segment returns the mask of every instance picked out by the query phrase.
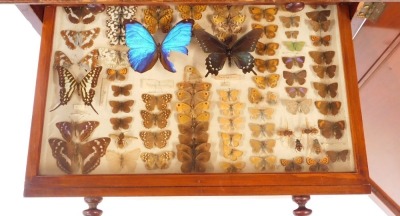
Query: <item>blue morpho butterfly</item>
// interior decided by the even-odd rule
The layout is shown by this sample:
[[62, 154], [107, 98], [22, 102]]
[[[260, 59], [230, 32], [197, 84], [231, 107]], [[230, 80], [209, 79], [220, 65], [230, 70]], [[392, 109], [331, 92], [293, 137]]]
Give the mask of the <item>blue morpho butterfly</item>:
[[206, 78], [210, 74], [217, 75], [223, 67], [225, 63], [226, 59], [228, 59], [228, 65], [231, 66], [231, 59], [235, 63], [237, 67], [241, 69], [244, 74], [251, 72], [255, 73], [253, 69], [254, 65], [254, 57], [249, 53], [254, 51], [257, 43], [263, 32], [263, 29], [259, 28], [255, 28], [244, 35], [236, 41], [230, 46], [226, 43], [221, 42], [218, 38], [212, 35], [204, 30], [204, 29], [193, 29], [193, 34], [197, 39], [202, 49], [205, 53], [210, 53], [206, 59], [206, 67], [208, 71]]
[[151, 69], [159, 59], [165, 69], [171, 72], [177, 72], [173, 64], [168, 59], [170, 52], [175, 51], [183, 53], [187, 55], [188, 51], [186, 47], [191, 42], [191, 34], [194, 21], [191, 19], [185, 19], [177, 23], [169, 32], [161, 44], [157, 43], [147, 29], [140, 23], [136, 21], [126, 24], [126, 44], [130, 49], [128, 52], [128, 57], [132, 68], [136, 71], [142, 73]]

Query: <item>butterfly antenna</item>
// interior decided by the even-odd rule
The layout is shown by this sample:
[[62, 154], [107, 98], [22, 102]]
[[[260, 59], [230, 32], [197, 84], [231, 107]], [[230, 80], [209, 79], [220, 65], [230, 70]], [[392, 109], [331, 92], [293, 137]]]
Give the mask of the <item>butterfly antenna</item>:
[[50, 110], [50, 112], [54, 111], [55, 110], [63, 104], [61, 103], [59, 103], [56, 107]]
[[91, 108], [96, 112], [97, 115], [98, 113], [95, 109], [92, 104], [90, 104]]

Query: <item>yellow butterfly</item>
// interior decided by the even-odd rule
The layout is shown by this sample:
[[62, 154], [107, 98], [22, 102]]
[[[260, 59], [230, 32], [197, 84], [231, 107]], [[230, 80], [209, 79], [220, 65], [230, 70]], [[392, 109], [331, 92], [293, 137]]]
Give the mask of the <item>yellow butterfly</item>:
[[143, 11], [144, 15], [144, 19], [143, 21], [146, 27], [151, 34], [152, 34], [156, 33], [157, 29], [161, 29], [163, 33], [168, 33], [171, 28], [171, 23], [173, 19], [173, 9], [172, 9], [168, 6], [149, 6], [148, 8]]
[[285, 171], [288, 172], [298, 172], [302, 170], [302, 166], [299, 164], [302, 164], [304, 160], [303, 157], [297, 157], [292, 160], [285, 159], [281, 159], [280, 161], [281, 165], [285, 167]]
[[275, 146], [276, 141], [273, 139], [269, 139], [261, 141], [261, 140], [250, 139], [250, 144], [252, 148], [252, 152], [255, 153], [261, 153], [259, 152], [266, 153], [273, 153], [273, 150]]
[[268, 91], [266, 95], [266, 99], [268, 104], [270, 105], [274, 105], [277, 104], [278, 100], [278, 94], [274, 92]]
[[270, 137], [274, 134], [275, 130], [275, 124], [273, 123], [258, 124], [254, 123], [249, 123], [249, 127], [251, 131], [253, 137], [258, 137], [262, 134], [265, 138], [266, 136]]
[[210, 118], [210, 113], [208, 112], [203, 112], [195, 116], [182, 113], [178, 114], [177, 115], [178, 123], [181, 124], [185, 124], [194, 121], [209, 122]]
[[189, 104], [196, 104], [203, 101], [207, 101], [208, 100], [210, 96], [210, 92], [205, 90], [196, 92], [193, 95], [192, 93], [185, 90], [178, 90], [176, 94], [177, 97], [179, 101]]
[[261, 55], [265, 55], [271, 56], [275, 55], [276, 51], [275, 50], [279, 48], [279, 44], [274, 42], [266, 43], [266, 44], [259, 42], [257, 42], [255, 50], [256, 54]]
[[209, 109], [210, 105], [210, 102], [208, 101], [204, 101], [192, 106], [186, 103], [182, 102], [177, 103], [175, 107], [178, 112], [179, 113], [192, 114], [197, 115]]
[[259, 7], [249, 7], [249, 11], [251, 15], [252, 18], [256, 21], [261, 21], [262, 18], [265, 18], [267, 22], [271, 22], [275, 20], [275, 15], [277, 14], [278, 8], [275, 7], [263, 9]]
[[277, 86], [280, 76], [279, 74], [270, 74], [272, 75], [263, 76], [259, 76], [257, 75], [252, 77], [252, 79], [255, 83], [258, 88], [262, 89], [266, 89], [267, 86], [271, 88], [273, 88]]
[[255, 169], [259, 171], [268, 170], [274, 170], [275, 168], [276, 161], [276, 157], [271, 155], [272, 156], [252, 156], [250, 157], [250, 161], [254, 166]]
[[164, 152], [159, 154], [149, 153], [146, 152], [141, 154], [140, 157], [145, 164], [145, 167], [149, 170], [153, 170], [158, 168], [161, 169], [167, 169], [169, 166], [172, 159], [174, 158], [175, 154], [173, 151], [166, 151]]
[[240, 115], [245, 105], [246, 104], [238, 102], [234, 103], [221, 102], [218, 104], [221, 114], [227, 116], [236, 116]]
[[193, 19], [198, 20], [202, 18], [202, 12], [206, 11], [207, 5], [177, 5], [176, 7], [177, 9], [180, 13], [182, 19]]
[[264, 26], [260, 24], [253, 23], [251, 26], [252, 26], [252, 29], [259, 28], [263, 29], [264, 30], [263, 35], [264, 35], [269, 39], [275, 38], [276, 34], [278, 27], [277, 25], [272, 25], [274, 24]]
[[219, 96], [221, 101], [226, 102], [236, 102], [238, 100], [240, 91], [237, 89], [220, 90], [222, 89], [218, 90], [217, 91], [217, 92]]
[[255, 88], [251, 88], [251, 86], [248, 91], [248, 99], [250, 103], [254, 103], [257, 104], [263, 100], [264, 98], [259, 90]]
[[167, 142], [171, 135], [171, 131], [169, 130], [162, 130], [164, 131], [159, 131], [155, 132], [151, 131], [141, 131], [139, 134], [139, 136], [143, 142], [144, 146], [149, 149], [152, 149], [153, 147], [164, 148], [167, 144]]
[[236, 147], [240, 145], [242, 137], [242, 134], [240, 133], [227, 133], [221, 132], [221, 136], [222, 142], [223, 145]]
[[244, 119], [243, 117], [238, 117], [230, 118], [220, 117], [219, 116], [218, 121], [222, 130], [227, 131], [231, 131], [240, 129], [243, 127]]
[[167, 109], [157, 113], [150, 113], [149, 111], [145, 110], [141, 110], [140, 114], [141, 114], [143, 121], [143, 126], [148, 129], [154, 127], [152, 126], [156, 126], [160, 128], [161, 129], [165, 128], [168, 122], [169, 121], [167, 121], [171, 113], [172, 112], [168, 109]]
[[235, 161], [243, 155], [243, 151], [241, 151], [237, 149], [227, 146], [223, 146], [223, 156], [227, 159], [232, 160], [230, 161]]
[[172, 98], [172, 94], [153, 95], [149, 94], [142, 94], [142, 99], [145, 104], [145, 106], [148, 111], [153, 111], [156, 106], [159, 110], [163, 110], [167, 108], [168, 104], [171, 100]]
[[272, 108], [264, 108], [260, 109], [260, 108], [249, 107], [248, 109], [250, 114], [250, 118], [252, 119], [256, 119], [260, 118], [262, 120], [271, 119], [273, 114], [275, 110]]
[[224, 162], [220, 162], [219, 164], [222, 170], [227, 173], [237, 173], [242, 171], [245, 167], [246, 163], [241, 161], [233, 163], [222, 161]]
[[120, 81], [126, 80], [124, 79], [126, 78], [125, 76], [128, 72], [128, 68], [123, 68], [118, 70], [116, 69], [107, 69], [106, 74], [107, 72], [107, 79], [111, 81], [114, 81], [116, 79]]

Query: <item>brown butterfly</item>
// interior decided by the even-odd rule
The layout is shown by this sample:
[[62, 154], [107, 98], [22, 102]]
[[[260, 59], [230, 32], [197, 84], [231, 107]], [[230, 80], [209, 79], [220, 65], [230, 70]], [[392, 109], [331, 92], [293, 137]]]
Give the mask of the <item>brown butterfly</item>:
[[100, 123], [97, 121], [86, 121], [79, 123], [75, 122], [71, 122], [61, 121], [63, 122], [58, 122], [57, 121], [56, 126], [60, 132], [63, 138], [66, 142], [71, 142], [75, 140], [72, 140], [78, 138], [79, 142], [83, 142], [86, 141], [93, 132], [99, 125]]
[[191, 94], [195, 93], [199, 91], [209, 91], [212, 86], [212, 84], [207, 82], [197, 82], [193, 83], [189, 82], [178, 82], [177, 84], [177, 88], [180, 90], [184, 90], [191, 93]]
[[109, 134], [109, 137], [115, 139], [115, 142], [118, 148], [122, 148], [126, 147], [128, 143], [128, 139], [136, 139], [138, 138], [133, 136], [127, 135], [126, 134], [122, 132], [118, 134]]
[[63, 52], [61, 51], [56, 51], [54, 55], [53, 69], [54, 68], [55, 70], [58, 66], [63, 67], [67, 69], [69, 69], [73, 64], [69, 57]]
[[277, 43], [272, 42], [268, 43], [264, 44], [266, 43], [257, 42], [256, 46], [255, 51], [258, 55], [265, 55], [271, 56], [275, 55], [276, 51], [279, 47], [279, 44]]
[[330, 158], [326, 157], [319, 159], [315, 159], [308, 157], [306, 158], [306, 162], [309, 166], [309, 171], [314, 172], [325, 172], [329, 171], [327, 164], [329, 164], [329, 159]]
[[331, 64], [335, 53], [334, 51], [310, 51], [309, 54], [315, 63], [320, 64]]
[[320, 32], [321, 30], [325, 32], [327, 32], [329, 30], [331, 22], [329, 21], [331, 20], [323, 21], [316, 21], [310, 20], [309, 22], [311, 26], [312, 29], [316, 32]]
[[319, 143], [318, 139], [314, 139], [313, 142], [312, 146], [312, 150], [317, 154], [320, 154], [322, 152], [322, 148], [320, 143]]
[[266, 100], [269, 105], [276, 105], [278, 101], [278, 94], [274, 92], [268, 91], [266, 95]]
[[250, 161], [253, 165], [255, 169], [259, 171], [268, 170], [274, 170], [275, 168], [276, 161], [276, 157], [272, 155], [268, 156], [252, 156], [250, 157]]
[[252, 148], [252, 152], [255, 153], [261, 153], [259, 152], [266, 153], [273, 153], [273, 152], [275, 145], [276, 141], [274, 139], [260, 140], [250, 139], [250, 145]]
[[261, 21], [262, 18], [265, 18], [267, 22], [271, 22], [275, 20], [275, 15], [277, 14], [278, 8], [274, 7], [264, 9], [259, 7], [249, 7], [249, 11], [251, 15], [252, 18], [256, 21]]
[[143, 142], [144, 145], [147, 149], [151, 149], [155, 147], [160, 148], [164, 148], [167, 144], [167, 142], [171, 135], [171, 131], [169, 130], [164, 130], [160, 131], [141, 131], [139, 134], [139, 136]]
[[236, 89], [232, 89], [224, 90], [220, 89], [222, 90], [217, 90], [217, 92], [219, 96], [221, 101], [226, 102], [236, 102], [238, 100], [239, 96], [240, 90]]
[[269, 137], [273, 136], [273, 135], [275, 131], [275, 124], [273, 123], [258, 124], [254, 123], [249, 123], [249, 127], [251, 131], [252, 136], [254, 137], [258, 137], [261, 135], [263, 135], [263, 137]]
[[326, 154], [327, 156], [331, 162], [335, 162], [341, 160], [343, 162], [345, 162], [347, 159], [349, 152], [349, 150], [343, 150], [339, 151], [326, 151]]
[[164, 33], [168, 33], [171, 28], [171, 23], [173, 19], [173, 10], [168, 6], [165, 5], [161, 6], [148, 6], [148, 8], [143, 10], [144, 15], [143, 22], [146, 27], [151, 34], [152, 34], [156, 33], [157, 29], [162, 29], [160, 30]]
[[308, 12], [307, 11], [306, 16], [309, 18], [314, 21], [321, 22], [321, 21], [325, 21], [329, 20], [327, 19], [330, 15], [330, 10], [322, 10], [320, 11], [314, 11]]
[[178, 128], [180, 133], [182, 134], [191, 135], [192, 137], [196, 137], [200, 136], [208, 131], [209, 126], [209, 122], [190, 122], [186, 124], [178, 124]]
[[194, 115], [181, 113], [177, 114], [177, 119], [179, 124], [184, 124], [191, 123], [193, 121], [197, 121], [208, 122], [210, 119], [210, 113], [208, 112], [203, 112], [197, 115]]
[[280, 76], [279, 74], [269, 74], [271, 75], [263, 76], [257, 75], [252, 77], [252, 79], [258, 88], [262, 89], [266, 89], [266, 87], [274, 88], [277, 86]]
[[178, 100], [188, 104], [198, 104], [199, 102], [206, 101], [209, 99], [210, 95], [210, 91], [202, 90], [204, 91], [198, 91], [193, 94], [192, 93], [185, 90], [178, 90], [176, 94]]
[[117, 113], [121, 111], [127, 113], [131, 111], [131, 109], [130, 107], [134, 104], [134, 100], [128, 100], [126, 101], [109, 101], [109, 103], [112, 108], [112, 113]]
[[263, 35], [264, 35], [269, 39], [271, 39], [275, 37], [276, 35], [276, 31], [277, 33], [278, 26], [273, 24], [264, 26], [260, 24], [256, 24], [254, 23], [250, 26], [252, 26], [252, 29], [259, 28], [263, 29]]
[[292, 38], [297, 39], [299, 32], [300, 31], [285, 31], [285, 34], [288, 39]]
[[288, 172], [298, 172], [302, 170], [302, 166], [301, 165], [303, 162], [303, 157], [297, 157], [292, 160], [285, 159], [281, 159], [280, 161], [281, 165], [285, 167], [285, 171]]
[[236, 116], [240, 115], [245, 105], [244, 103], [240, 103], [240, 102], [233, 103], [219, 102], [218, 106], [221, 114], [225, 116]]
[[171, 161], [175, 156], [175, 153], [172, 151], [166, 151], [159, 154], [151, 153], [144, 152], [146, 153], [141, 153], [140, 157], [145, 164], [146, 169], [150, 170], [161, 169], [165, 169], [169, 168]]
[[114, 81], [116, 79], [120, 81], [126, 80], [124, 79], [126, 78], [125, 75], [127, 74], [128, 70], [127, 68], [122, 68], [124, 69], [118, 69], [120, 70], [114, 69], [107, 69], [107, 79], [111, 81]]
[[296, 67], [302, 68], [305, 60], [305, 57], [303, 56], [297, 56], [293, 57], [282, 57], [282, 60], [285, 65], [285, 66], [287, 69], [291, 69], [294, 66], [298, 66]]
[[119, 118], [113, 117], [115, 118], [110, 118], [110, 121], [112, 125], [114, 130], [117, 130], [121, 128], [126, 130], [127, 129], [129, 128], [129, 124], [131, 123], [133, 119], [132, 117]]
[[304, 128], [301, 130], [303, 134], [316, 134], [318, 133], [318, 129], [314, 127], [308, 127]]
[[317, 75], [321, 79], [325, 77], [325, 73], [329, 78], [333, 78], [335, 75], [336, 69], [336, 65], [322, 66], [324, 65], [313, 65], [312, 67], [314, 71]]
[[264, 97], [260, 91], [258, 89], [250, 87], [248, 91], [248, 98], [249, 102], [253, 104], [257, 104], [261, 102], [264, 98]]
[[156, 106], [158, 109], [159, 110], [165, 110], [167, 107], [172, 98], [172, 94], [153, 95], [149, 94], [142, 94], [142, 99], [145, 104], [146, 109], [149, 111], [153, 111]]
[[243, 151], [237, 149], [226, 145], [225, 144], [222, 148], [223, 152], [223, 157], [232, 161], [236, 161], [237, 160], [243, 155]]
[[203, 143], [196, 146], [191, 147], [183, 144], [179, 144], [175, 147], [177, 147], [177, 157], [180, 162], [182, 162], [181, 169], [182, 173], [199, 172], [205, 172], [207, 167], [207, 163], [210, 159], [211, 154], [209, 150], [211, 145], [209, 144], [211, 143]]
[[111, 88], [113, 92], [113, 96], [116, 97], [120, 96], [118, 95], [128, 96], [130, 95], [130, 91], [132, 88], [132, 84], [127, 84], [129, 85], [121, 86], [112, 85]]
[[304, 148], [303, 144], [301, 143], [299, 139], [296, 139], [295, 142], [295, 150], [299, 152]]
[[207, 5], [177, 5], [176, 8], [180, 14], [181, 18], [184, 19], [193, 19], [198, 20], [202, 18], [202, 12], [206, 11]]
[[89, 4], [87, 5], [75, 7], [64, 7], [64, 11], [68, 14], [68, 18], [72, 23], [77, 24], [81, 22], [84, 24], [88, 24], [94, 21], [95, 19], [95, 15], [104, 11], [105, 9], [105, 5], [101, 4]]
[[195, 136], [192, 136], [192, 134], [179, 134], [178, 137], [179, 143], [182, 144], [193, 147], [193, 146], [197, 146], [203, 143], [207, 143], [209, 135], [208, 133], [198, 133], [200, 134], [195, 134]]
[[316, 46], [322, 46], [320, 45], [328, 46], [330, 45], [331, 35], [327, 35], [322, 37], [322, 36], [311, 35], [310, 37], [313, 45]]
[[62, 37], [65, 41], [66, 46], [70, 49], [73, 50], [79, 47], [82, 49], [86, 49], [92, 47], [94, 43], [94, 41], [97, 37], [100, 32], [100, 28], [94, 28], [94, 29], [82, 31], [67, 30], [63, 30], [60, 32]]
[[306, 70], [302, 70], [298, 72], [295, 72], [283, 71], [283, 78], [286, 79], [286, 83], [290, 86], [291, 86], [295, 83], [294, 82], [300, 83], [298, 84], [303, 85], [306, 81], [305, 77], [306, 79], [307, 74]]
[[281, 16], [279, 17], [281, 21], [283, 26], [286, 28], [295, 27], [299, 27], [300, 17], [301, 16]]
[[343, 132], [345, 128], [345, 121], [343, 120], [334, 122], [325, 120], [318, 119], [318, 127], [320, 130], [321, 135], [325, 136], [324, 137], [329, 139], [330, 138], [333, 136], [337, 139], [339, 139], [343, 136]]
[[238, 173], [242, 171], [245, 167], [246, 163], [241, 161], [232, 163], [228, 162], [221, 161], [219, 164], [222, 170], [226, 173]]
[[285, 87], [285, 89], [289, 97], [290, 96], [291, 98], [295, 98], [296, 96], [303, 97], [305, 96], [307, 92], [307, 88], [303, 87]]
[[279, 60], [277, 59], [272, 59], [264, 60], [255, 58], [254, 61], [254, 63], [256, 67], [259, 72], [264, 73], [266, 71], [272, 73], [276, 72], [278, 64], [279, 64]]
[[339, 101], [314, 101], [315, 105], [320, 113], [324, 114], [325, 115], [331, 114], [332, 115], [336, 115], [339, 113], [341, 105], [341, 102]]
[[240, 133], [229, 133], [221, 132], [221, 134], [222, 144], [227, 146], [236, 147], [240, 145], [242, 137], [242, 134]]
[[332, 98], [336, 97], [337, 94], [338, 84], [337, 82], [332, 83], [328, 84], [321, 83], [317, 82], [314, 82], [313, 85], [314, 87], [317, 91], [320, 96], [324, 98], [328, 95]]
[[295, 133], [291, 130], [287, 129], [282, 129], [284, 130], [277, 130], [277, 135], [282, 136], [284, 136], [289, 137], [293, 135]]
[[158, 113], [150, 113], [149, 111], [145, 110], [141, 110], [140, 113], [142, 117], [143, 121], [143, 126], [148, 129], [154, 127], [152, 126], [156, 126], [161, 129], [165, 128], [168, 122], [169, 121], [167, 121], [171, 113], [171, 110], [167, 109], [166, 109], [164, 110], [163, 110]]

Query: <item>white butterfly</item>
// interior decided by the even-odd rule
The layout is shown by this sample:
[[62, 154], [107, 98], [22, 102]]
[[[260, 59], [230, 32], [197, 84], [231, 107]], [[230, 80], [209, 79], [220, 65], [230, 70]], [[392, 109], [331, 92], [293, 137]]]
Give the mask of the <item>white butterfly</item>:
[[123, 172], [128, 173], [133, 173], [135, 170], [137, 162], [136, 162], [139, 157], [140, 153], [140, 149], [136, 147], [136, 149], [126, 152], [119, 153], [115, 151], [111, 150], [108, 150], [105, 156], [108, 163], [109, 169], [112, 173], [119, 173], [123, 171]]
[[285, 102], [286, 108], [289, 113], [296, 114], [297, 112], [306, 114], [310, 112], [310, 109], [312, 104], [312, 100], [310, 99], [303, 99], [301, 100], [288, 100]]
[[117, 69], [118, 68], [129, 68], [130, 64], [128, 59], [128, 55], [126, 51], [122, 51], [105, 48], [99, 48], [99, 59], [101, 63], [101, 65], [107, 68]]

